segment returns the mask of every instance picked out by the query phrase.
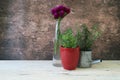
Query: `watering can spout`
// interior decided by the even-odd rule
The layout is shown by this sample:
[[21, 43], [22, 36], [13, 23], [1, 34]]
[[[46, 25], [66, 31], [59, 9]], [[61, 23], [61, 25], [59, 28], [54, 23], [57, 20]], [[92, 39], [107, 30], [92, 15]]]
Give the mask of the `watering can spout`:
[[102, 62], [102, 59], [95, 59], [97, 60], [94, 60], [93, 59], [92, 64], [96, 64]]

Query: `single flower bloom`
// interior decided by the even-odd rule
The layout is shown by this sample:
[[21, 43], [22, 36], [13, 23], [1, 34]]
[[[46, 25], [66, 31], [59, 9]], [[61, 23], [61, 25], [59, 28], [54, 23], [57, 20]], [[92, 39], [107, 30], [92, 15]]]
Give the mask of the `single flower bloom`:
[[66, 8], [65, 11], [68, 15], [70, 12], [70, 8]]
[[59, 13], [59, 14], [62, 19], [65, 15], [65, 13], [62, 9]]
[[54, 18], [57, 19], [59, 18], [59, 14], [58, 13], [54, 13]]
[[65, 7], [62, 5], [61, 5], [57, 7], [57, 11], [60, 12], [62, 9], [63, 11]]
[[56, 8], [52, 8], [51, 11], [51, 12], [53, 16], [56, 12]]

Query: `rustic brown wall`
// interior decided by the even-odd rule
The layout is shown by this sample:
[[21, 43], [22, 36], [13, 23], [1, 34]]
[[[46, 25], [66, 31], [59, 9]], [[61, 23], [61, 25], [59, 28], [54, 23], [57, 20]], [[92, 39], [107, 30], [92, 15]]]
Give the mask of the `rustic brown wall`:
[[52, 59], [53, 47], [53, 40], [55, 28], [55, 21], [50, 13], [50, 9], [55, 6], [59, 4], [63, 4], [71, 8], [72, 12], [62, 20], [61, 27], [62, 31], [66, 29], [67, 27], [71, 27], [75, 30], [76, 29], [76, 25], [82, 25], [80, 24], [85, 23], [89, 26], [90, 26], [96, 23], [100, 25], [100, 29], [101, 29], [103, 33], [101, 37], [97, 40], [93, 46], [93, 56], [94, 58], [98, 58], [100, 57], [104, 59], [120, 59], [120, 8], [120, 1], [118, 0], [1, 0], [0, 5], [0, 59]]

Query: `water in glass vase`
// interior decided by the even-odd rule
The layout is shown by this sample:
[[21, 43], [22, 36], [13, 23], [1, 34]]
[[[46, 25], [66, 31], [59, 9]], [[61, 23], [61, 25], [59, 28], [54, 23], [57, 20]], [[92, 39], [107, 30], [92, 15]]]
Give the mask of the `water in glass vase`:
[[54, 54], [53, 57], [53, 65], [57, 67], [61, 67], [62, 66], [61, 63], [60, 55], [58, 54]]

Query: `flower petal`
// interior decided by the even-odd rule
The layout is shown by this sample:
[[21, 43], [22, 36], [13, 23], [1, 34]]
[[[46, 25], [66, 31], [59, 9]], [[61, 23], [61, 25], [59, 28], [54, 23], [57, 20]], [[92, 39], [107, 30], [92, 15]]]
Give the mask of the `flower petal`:
[[56, 8], [52, 8], [51, 11], [51, 12], [53, 16], [56, 12]]
[[68, 15], [70, 12], [70, 8], [66, 8], [66, 10], [65, 10]]
[[54, 18], [57, 19], [59, 18], [59, 14], [58, 13], [54, 13]]
[[63, 18], [65, 14], [65, 13], [62, 9], [59, 13], [60, 17]]

